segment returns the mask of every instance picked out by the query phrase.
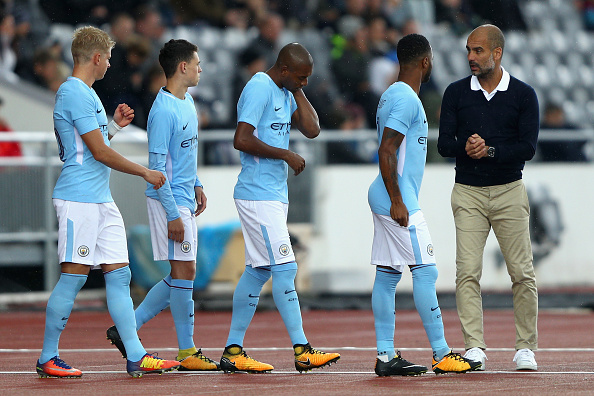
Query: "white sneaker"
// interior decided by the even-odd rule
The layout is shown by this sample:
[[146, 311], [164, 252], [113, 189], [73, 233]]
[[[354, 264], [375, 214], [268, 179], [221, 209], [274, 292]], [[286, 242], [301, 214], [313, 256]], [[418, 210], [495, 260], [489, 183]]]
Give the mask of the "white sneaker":
[[534, 356], [535, 356], [532, 350], [525, 348], [517, 351], [513, 360], [517, 365], [516, 370], [537, 370], [537, 364]]
[[470, 360], [478, 362], [481, 362], [481, 365], [476, 369], [474, 370], [479, 371], [484, 371], [485, 369], [485, 361], [489, 359], [487, 357], [486, 355], [482, 349], [477, 347], [474, 347], [468, 350], [467, 350], [463, 357]]

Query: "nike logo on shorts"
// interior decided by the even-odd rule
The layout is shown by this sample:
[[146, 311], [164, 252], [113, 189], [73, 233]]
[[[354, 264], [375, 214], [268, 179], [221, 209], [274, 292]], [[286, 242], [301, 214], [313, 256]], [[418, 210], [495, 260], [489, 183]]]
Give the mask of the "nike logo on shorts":
[[295, 289], [291, 290], [285, 290], [284, 294], [285, 292], [285, 294], [289, 294], [296, 291]]
[[438, 309], [440, 307], [438, 306], [430, 309], [432, 310], [430, 311], [434, 311]]
[[253, 296], [255, 295], [248, 294], [248, 297], [251, 298], [259, 298], [259, 295]]

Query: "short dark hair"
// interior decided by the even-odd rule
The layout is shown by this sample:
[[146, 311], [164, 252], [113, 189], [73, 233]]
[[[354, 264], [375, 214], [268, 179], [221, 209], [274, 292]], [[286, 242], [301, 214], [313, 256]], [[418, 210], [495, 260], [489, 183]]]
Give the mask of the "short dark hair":
[[431, 47], [428, 41], [423, 35], [417, 34], [409, 34], [400, 39], [397, 45], [397, 52], [398, 62], [401, 64], [408, 64], [417, 60], [430, 54], [431, 50]]
[[194, 52], [198, 52], [198, 47], [195, 45], [183, 39], [171, 39], [164, 45], [159, 54], [159, 63], [163, 69], [163, 70], [167, 79], [171, 77], [175, 74], [176, 69], [180, 62], [186, 62], [191, 60]]

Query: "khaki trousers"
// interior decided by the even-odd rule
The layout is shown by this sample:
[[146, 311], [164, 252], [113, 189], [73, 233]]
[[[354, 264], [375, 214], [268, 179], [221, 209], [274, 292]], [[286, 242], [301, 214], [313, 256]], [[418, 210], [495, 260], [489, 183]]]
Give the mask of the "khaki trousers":
[[466, 349], [474, 347], [487, 348], [484, 339], [482, 301], [480, 283], [482, 272], [484, 247], [491, 228], [494, 232], [505, 260], [512, 283], [513, 303], [516, 331], [516, 349], [537, 349], [537, 329], [538, 299], [529, 231], [529, 204], [525, 187], [521, 179], [508, 184], [484, 187], [471, 186], [455, 183], [452, 193], [451, 203], [456, 229], [456, 302]]

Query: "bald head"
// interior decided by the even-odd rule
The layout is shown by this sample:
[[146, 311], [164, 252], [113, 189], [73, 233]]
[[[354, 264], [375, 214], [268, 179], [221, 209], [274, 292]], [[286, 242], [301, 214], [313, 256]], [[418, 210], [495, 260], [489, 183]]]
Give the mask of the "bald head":
[[503, 33], [497, 26], [490, 24], [486, 24], [478, 27], [471, 32], [469, 36], [469, 40], [472, 38], [485, 37], [490, 46], [490, 50], [500, 47], [503, 51], [505, 43], [505, 39]]
[[280, 50], [275, 66], [279, 67], [286, 66], [291, 69], [294, 69], [303, 66], [313, 66], [313, 59], [311, 55], [304, 46], [298, 43], [290, 43], [285, 46]]

